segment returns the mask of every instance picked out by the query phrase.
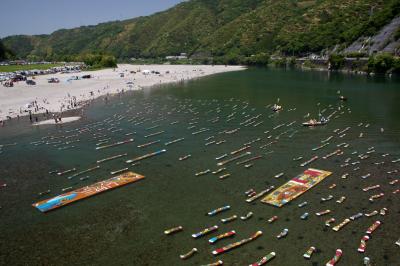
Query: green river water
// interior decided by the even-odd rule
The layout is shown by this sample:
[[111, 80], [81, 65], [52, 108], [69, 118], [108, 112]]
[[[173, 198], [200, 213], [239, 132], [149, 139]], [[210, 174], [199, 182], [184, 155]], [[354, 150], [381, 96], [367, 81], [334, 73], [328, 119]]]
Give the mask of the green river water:
[[[400, 174], [387, 172], [399, 170], [400, 162], [391, 162], [400, 157], [400, 80], [384, 78], [272, 69], [250, 69], [245, 71], [220, 74], [183, 83], [162, 86], [112, 97], [108, 102], [98, 99], [84, 109], [84, 117], [80, 121], [60, 126], [32, 127], [26, 118], [9, 122], [7, 126], [0, 129], [0, 145], [18, 143], [0, 148], [0, 184], [6, 183], [7, 187], [0, 187], [0, 265], [201, 265], [221, 260], [227, 265], [249, 265], [273, 250], [277, 256], [269, 265], [325, 265], [333, 256], [337, 248], [343, 249], [343, 255], [338, 265], [362, 265], [363, 257], [368, 256], [373, 265], [400, 265], [400, 247], [394, 244], [400, 237], [400, 193], [394, 194], [400, 183], [390, 185]], [[308, 167], [332, 171], [332, 175], [295, 200], [279, 209], [259, 202], [247, 203], [244, 192], [252, 188], [258, 192], [270, 185], [277, 187], [304, 171], [299, 164], [315, 155], [321, 156]], [[71, 186], [77, 188], [111, 177], [110, 172], [126, 167], [147, 177], [143, 180], [81, 201], [45, 214], [32, 207], [32, 203], [61, 194], [61, 189]], [[225, 166], [231, 175], [222, 181], [214, 174], [195, 176], [196, 172], [218, 169], [216, 157], [238, 149], [251, 141], [251, 156], [263, 155], [249, 170], [234, 162]], [[127, 152], [125, 157], [101, 164], [101, 169], [86, 174], [91, 177], [82, 181], [78, 177], [68, 180], [66, 175], [59, 176], [48, 172], [75, 168], [81, 171], [96, 166], [96, 160]], [[326, 218], [335, 217], [337, 223], [359, 212], [366, 213], [384, 208], [388, 209], [386, 216], [360, 217], [336, 233], [324, 225]], [[248, 237], [260, 229], [264, 234], [254, 241], [217, 257], [210, 253], [214, 249]], [[326, 116], [336, 111], [328, 125], [316, 128], [307, 128], [300, 126], [308, 112], [314, 118], [321, 112]], [[358, 253], [357, 248], [368, 227], [377, 219], [383, 222], [368, 242], [365, 255]], [[95, 133], [114, 142], [134, 138], [132, 143], [102, 150], [95, 150], [97, 140], [93, 138]], [[126, 165], [125, 160], [164, 148], [168, 149], [166, 153], [143, 161], [135, 166]], [[221, 240], [214, 245], [207, 244], [209, 237], [234, 229], [236, 237]], [[213, 225], [220, 226], [217, 232], [199, 239], [192, 239], [191, 234]], [[251, 211], [255, 214], [247, 222], [240, 219], [223, 225], [219, 219], [234, 215], [242, 216]], [[347, 143], [349, 147], [341, 147], [345, 154], [324, 160], [321, 157], [337, 149], [340, 143]], [[231, 210], [212, 217], [206, 216], [207, 211], [230, 204]], [[164, 230], [179, 225], [183, 226], [184, 231], [171, 236], [164, 235]], [[267, 106], [276, 102], [278, 98], [284, 110], [275, 115]], [[187, 260], [180, 260], [179, 255], [187, 252], [195, 246], [199, 252]], [[310, 260], [304, 260], [303, 255], [311, 245], [318, 249]], [[326, 147], [316, 151], [311, 150], [330, 136], [334, 136]], [[372, 203], [368, 201], [369, 197], [382, 191], [386, 195]], [[289, 229], [288, 237], [278, 240], [275, 236], [285, 228]], [[363, 192], [362, 188], [380, 183], [381, 189]], [[330, 208], [331, 215], [317, 217], [314, 213]], [[139, 149], [137, 145], [157, 140], [161, 142]], [[55, 136], [61, 137], [47, 143], [31, 144]], [[338, 100], [338, 90], [349, 99], [346, 103]], [[341, 168], [347, 158], [359, 163]], [[178, 138], [186, 140], [167, 146], [164, 143]], [[271, 225], [266, 221], [275, 214], [280, 218]], [[367, 159], [361, 160], [358, 155], [373, 151]], [[51, 193], [40, 198], [37, 193], [51, 189]], [[226, 141], [220, 144], [204, 145], [211, 140]], [[334, 196], [333, 200], [321, 203], [321, 197]], [[307, 221], [299, 218], [304, 212], [310, 212]], [[296, 205], [306, 200], [309, 204], [301, 209]], [[178, 158], [188, 154], [193, 156], [182, 162]], [[341, 205], [335, 201], [345, 195], [346, 199]], [[144, 136], [161, 131], [165, 133], [151, 137]], [[195, 135], [191, 134], [203, 128], [209, 130]], [[238, 128], [238, 132], [231, 134], [223, 133]], [[277, 178], [273, 177], [282, 171], [284, 176]], [[345, 173], [349, 173], [347, 180], [340, 177]], [[304, 157], [299, 162], [292, 159], [300, 156]], [[348, 127], [345, 135], [337, 134]], [[360, 178], [370, 172], [369, 178]], [[64, 150], [59, 147], [71, 147]]]

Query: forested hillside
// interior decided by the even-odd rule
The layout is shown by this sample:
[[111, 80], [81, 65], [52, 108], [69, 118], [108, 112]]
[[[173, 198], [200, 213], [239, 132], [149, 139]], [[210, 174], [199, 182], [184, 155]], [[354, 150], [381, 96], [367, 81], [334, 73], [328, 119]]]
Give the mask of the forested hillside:
[[59, 30], [49, 35], [24, 36], [26, 35], [11, 36], [3, 39], [4, 45], [16, 54], [17, 58], [56, 60], [67, 60], [86, 53], [107, 53], [121, 59], [136, 57], [152, 58], [178, 54], [184, 52], [190, 54], [205, 54], [217, 57], [234, 59], [277, 52], [289, 55], [299, 55], [310, 52], [316, 52], [339, 45], [345, 47], [362, 36], [373, 35], [400, 13], [400, 0], [309, 0], [305, 1], [285, 0], [191, 0], [177, 5], [171, 9], [148, 16], [122, 21], [109, 22], [91, 26]]

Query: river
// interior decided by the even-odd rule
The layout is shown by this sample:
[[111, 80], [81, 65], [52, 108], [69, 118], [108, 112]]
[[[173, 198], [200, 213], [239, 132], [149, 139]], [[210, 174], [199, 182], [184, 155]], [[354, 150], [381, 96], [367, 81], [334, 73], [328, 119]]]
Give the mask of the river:
[[[388, 183], [397, 179], [400, 162], [392, 162], [400, 157], [400, 80], [393, 78], [358, 76], [323, 72], [271, 69], [251, 69], [244, 71], [221, 74], [177, 84], [167, 85], [97, 100], [84, 110], [84, 116], [80, 121], [58, 126], [32, 127], [26, 119], [14, 120], [0, 130], [0, 157], [0, 182], [8, 185], [0, 188], [0, 217], [1, 221], [0, 264], [5, 265], [200, 265], [223, 260], [225, 265], [249, 265], [274, 250], [277, 256], [270, 265], [325, 265], [339, 247], [344, 251], [339, 265], [362, 265], [363, 256], [369, 256], [373, 265], [396, 265], [400, 260], [399, 247], [394, 244], [400, 237], [400, 193], [392, 194], [400, 185]], [[306, 170], [298, 164], [318, 154], [319, 159], [307, 166], [333, 172], [325, 180], [281, 209], [259, 202], [247, 203], [245, 192], [252, 188], [258, 192], [271, 185], [277, 187]], [[62, 193], [61, 189], [68, 187], [79, 188], [111, 177], [110, 171], [126, 168], [143, 175], [145, 179], [44, 214], [32, 207], [33, 203]], [[199, 171], [220, 169], [215, 158], [238, 149], [246, 145], [252, 154], [246, 157], [261, 156], [250, 169], [232, 162], [223, 173], [195, 176]], [[85, 175], [90, 177], [83, 180], [78, 177], [72, 179], [50, 173], [74, 168], [80, 171], [96, 166], [96, 160], [123, 153], [127, 156], [101, 164], [101, 168]], [[366, 213], [388, 208], [387, 214], [360, 218], [351, 222], [337, 233], [324, 225], [326, 218], [335, 217], [337, 223], [359, 212]], [[215, 258], [210, 252], [216, 248], [246, 238], [258, 230], [264, 234], [254, 241]], [[357, 249], [368, 227], [377, 219], [383, 222], [367, 243], [366, 254], [360, 254]], [[319, 112], [326, 116], [333, 114], [327, 125], [313, 128], [302, 127], [301, 123], [313, 117], [318, 118]], [[167, 152], [132, 167], [125, 160], [166, 148]], [[134, 142], [102, 150], [95, 149], [100, 137], [108, 144], [134, 137]], [[234, 229], [237, 235], [210, 246], [209, 237]], [[190, 235], [212, 225], [219, 225], [217, 233], [194, 240]], [[242, 216], [251, 211], [255, 214], [247, 221], [239, 219], [225, 225], [219, 220], [233, 215]], [[231, 205], [229, 211], [210, 217], [205, 213], [225, 205]], [[171, 236], [164, 235], [164, 230], [179, 225], [183, 226], [183, 231]], [[198, 253], [184, 262], [178, 257], [196, 246]], [[309, 261], [301, 257], [311, 245], [318, 249]], [[284, 109], [274, 114], [269, 107], [278, 101]], [[278, 240], [275, 236], [285, 228], [290, 229], [287, 237]], [[344, 153], [325, 159], [321, 157], [340, 148]], [[361, 189], [378, 183], [381, 188], [366, 192]], [[333, 211], [330, 215], [318, 217], [315, 213], [327, 209]], [[385, 195], [371, 203], [368, 197], [381, 192]], [[316, 151], [311, 150], [331, 136], [326, 146]], [[270, 225], [266, 220], [275, 215], [280, 218]], [[333, 200], [321, 203], [321, 198], [333, 195]], [[310, 212], [307, 221], [299, 218], [304, 212]], [[344, 102], [339, 100], [338, 91], [349, 99]], [[163, 144], [179, 138], [185, 139], [167, 146]], [[301, 209], [296, 205], [306, 200], [309, 204]], [[346, 199], [341, 205], [335, 201], [344, 195]], [[178, 158], [189, 154], [190, 158], [181, 162]], [[50, 194], [39, 197], [38, 193], [51, 190]], [[136, 146], [155, 141], [143, 149]], [[226, 172], [231, 175], [224, 179], [217, 178]], [[348, 157], [349, 165], [343, 166]], [[282, 171], [284, 176], [275, 178]], [[348, 178], [341, 178], [347, 172]], [[369, 158], [359, 159], [368, 154]]]

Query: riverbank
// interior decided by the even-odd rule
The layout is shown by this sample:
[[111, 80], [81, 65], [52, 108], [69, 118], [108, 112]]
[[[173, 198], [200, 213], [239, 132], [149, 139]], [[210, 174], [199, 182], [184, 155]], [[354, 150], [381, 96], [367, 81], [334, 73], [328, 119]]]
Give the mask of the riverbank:
[[372, 55], [368, 57], [361, 54], [355, 54], [351, 56], [348, 56], [340, 54], [334, 54], [329, 57], [304, 57], [300, 58], [290, 57], [271, 57], [269, 64], [273, 66], [284, 68], [299, 68], [305, 70], [325, 71], [346, 73], [348, 74], [367, 75], [371, 76], [378, 75], [386, 75], [390, 77], [393, 75], [398, 75], [400, 70], [400, 58], [393, 55], [381, 53], [383, 54]]
[[[28, 85], [22, 82], [17, 83], [11, 88], [0, 86], [0, 120], [4, 120], [20, 116], [29, 115], [29, 112], [33, 115], [50, 112], [51, 113], [57, 113], [79, 108], [89, 101], [101, 96], [115, 94], [124, 91], [137, 90], [156, 85], [183, 81], [225, 72], [244, 70], [245, 68], [241, 66], [233, 66], [189, 65], [135, 65], [123, 64], [114, 69], [105, 69], [97, 71], [89, 71], [72, 74], [58, 74], [38, 76], [35, 80], [36, 85]], [[77, 79], [71, 77], [75, 76], [81, 77], [85, 75], [91, 75], [90, 79]], [[48, 83], [49, 78], [56, 78], [61, 82], [57, 83]]]

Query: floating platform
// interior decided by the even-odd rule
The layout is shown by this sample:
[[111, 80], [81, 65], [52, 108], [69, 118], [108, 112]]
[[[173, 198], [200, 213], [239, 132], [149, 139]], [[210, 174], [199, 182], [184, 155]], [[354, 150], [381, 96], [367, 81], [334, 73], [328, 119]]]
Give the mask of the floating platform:
[[280, 207], [293, 200], [307, 191], [316, 185], [323, 180], [328, 176], [332, 174], [331, 172], [327, 171], [310, 168], [286, 183], [272, 192], [260, 201], [264, 203], [270, 204], [275, 206]]
[[98, 182], [91, 185], [80, 188], [73, 191], [68, 192], [50, 199], [44, 200], [31, 205], [36, 208], [42, 212], [47, 212], [66, 205], [79, 200], [90, 197], [103, 192], [135, 182], [144, 178], [142, 175], [131, 172], [125, 173], [103, 181]]

